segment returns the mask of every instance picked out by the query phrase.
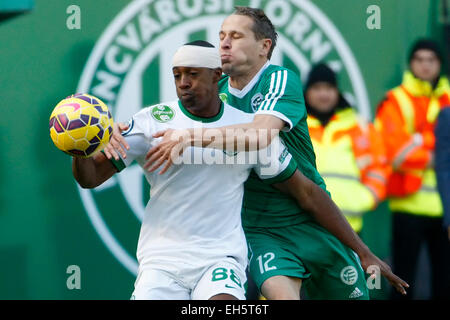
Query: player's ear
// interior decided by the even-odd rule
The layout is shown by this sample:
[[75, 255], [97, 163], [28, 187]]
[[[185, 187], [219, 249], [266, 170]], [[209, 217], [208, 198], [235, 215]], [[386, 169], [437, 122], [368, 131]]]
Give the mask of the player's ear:
[[261, 48], [260, 54], [263, 56], [268, 57], [270, 49], [271, 49], [272, 45], [272, 40], [269, 38], [264, 38], [266, 39], [262, 39]]
[[222, 70], [221, 68], [217, 68], [213, 70], [213, 79], [214, 83], [219, 82], [220, 78], [221, 80], [222, 74]]

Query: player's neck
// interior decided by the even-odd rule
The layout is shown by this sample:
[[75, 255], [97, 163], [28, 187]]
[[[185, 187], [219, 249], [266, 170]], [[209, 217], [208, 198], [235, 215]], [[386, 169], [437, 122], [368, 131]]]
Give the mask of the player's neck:
[[221, 101], [217, 93], [216, 95], [209, 100], [210, 101], [205, 101], [204, 104], [197, 104], [193, 106], [184, 106], [187, 110], [189, 112], [194, 115], [198, 117], [205, 118], [210, 118], [214, 117], [219, 114], [221, 107], [222, 102]]
[[247, 84], [254, 78], [265, 64], [266, 64], [267, 60], [263, 60], [253, 66], [250, 70], [248, 70], [244, 73], [234, 75], [230, 75], [229, 79], [230, 79], [229, 83], [232, 88], [240, 90], [244, 89]]

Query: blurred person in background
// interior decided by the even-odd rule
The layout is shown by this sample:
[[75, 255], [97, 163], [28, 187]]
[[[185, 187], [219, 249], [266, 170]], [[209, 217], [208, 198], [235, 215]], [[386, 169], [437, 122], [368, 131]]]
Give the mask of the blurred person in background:
[[[389, 206], [393, 216], [393, 245], [392, 249], [394, 272], [411, 284], [411, 289], [405, 298], [410, 300], [413, 296], [415, 275], [421, 246], [423, 242], [427, 244], [431, 261], [432, 283], [431, 282], [432, 299], [448, 298], [450, 291], [450, 246], [446, 232], [442, 229], [443, 217], [443, 206], [438, 192], [434, 164], [435, 139], [434, 128], [438, 114], [446, 106], [450, 105], [450, 86], [447, 78], [440, 75], [443, 56], [437, 43], [428, 39], [418, 39], [409, 53], [409, 69], [404, 74], [401, 85], [389, 91], [377, 110], [375, 126], [381, 132], [386, 149], [388, 160], [391, 164], [393, 171], [388, 181], [387, 190], [389, 198]], [[394, 291], [393, 298], [401, 298]]]
[[362, 217], [364, 213], [375, 208], [385, 197], [386, 191], [386, 181], [389, 173], [383, 143], [380, 136], [372, 124], [360, 117], [343, 96], [339, 90], [335, 72], [325, 64], [321, 63], [313, 67], [308, 77], [305, 88], [305, 102], [308, 114], [307, 122], [316, 157], [316, 163], [319, 172], [324, 179], [334, 201], [342, 211], [352, 227], [357, 233], [361, 232], [363, 225]]

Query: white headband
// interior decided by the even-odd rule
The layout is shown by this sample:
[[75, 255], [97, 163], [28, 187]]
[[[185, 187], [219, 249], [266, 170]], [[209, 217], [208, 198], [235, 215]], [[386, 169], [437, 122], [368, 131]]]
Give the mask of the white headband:
[[208, 68], [213, 69], [217, 68], [221, 68], [221, 59], [218, 50], [214, 47], [207, 47], [195, 45], [184, 45], [177, 50], [173, 58], [173, 67], [189, 67]]

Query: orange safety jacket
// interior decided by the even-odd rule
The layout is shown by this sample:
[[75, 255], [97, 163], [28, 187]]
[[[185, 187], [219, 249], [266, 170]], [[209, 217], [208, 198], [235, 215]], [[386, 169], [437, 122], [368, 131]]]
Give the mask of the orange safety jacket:
[[442, 205], [437, 191], [434, 170], [431, 169], [435, 143], [434, 128], [437, 116], [442, 108], [450, 105], [450, 87], [447, 77], [441, 77], [434, 88], [427, 82], [415, 78], [411, 72], [407, 71], [404, 75], [402, 84], [388, 92], [384, 101], [379, 105], [376, 116], [375, 125], [382, 135], [386, 148], [388, 160], [392, 166], [393, 172], [388, 180], [387, 193], [391, 197], [390, 206], [392, 210], [403, 211], [409, 213], [436, 216], [442, 216]]
[[384, 147], [381, 137], [370, 122], [361, 119], [350, 106], [340, 111], [336, 112], [325, 126], [315, 117], [308, 115], [307, 121], [310, 135], [316, 156], [316, 163], [318, 171], [324, 179], [333, 200], [343, 213], [355, 231], [359, 232], [362, 228], [362, 214], [374, 208], [378, 203], [384, 199], [386, 194], [385, 187], [390, 168], [387, 164]]

